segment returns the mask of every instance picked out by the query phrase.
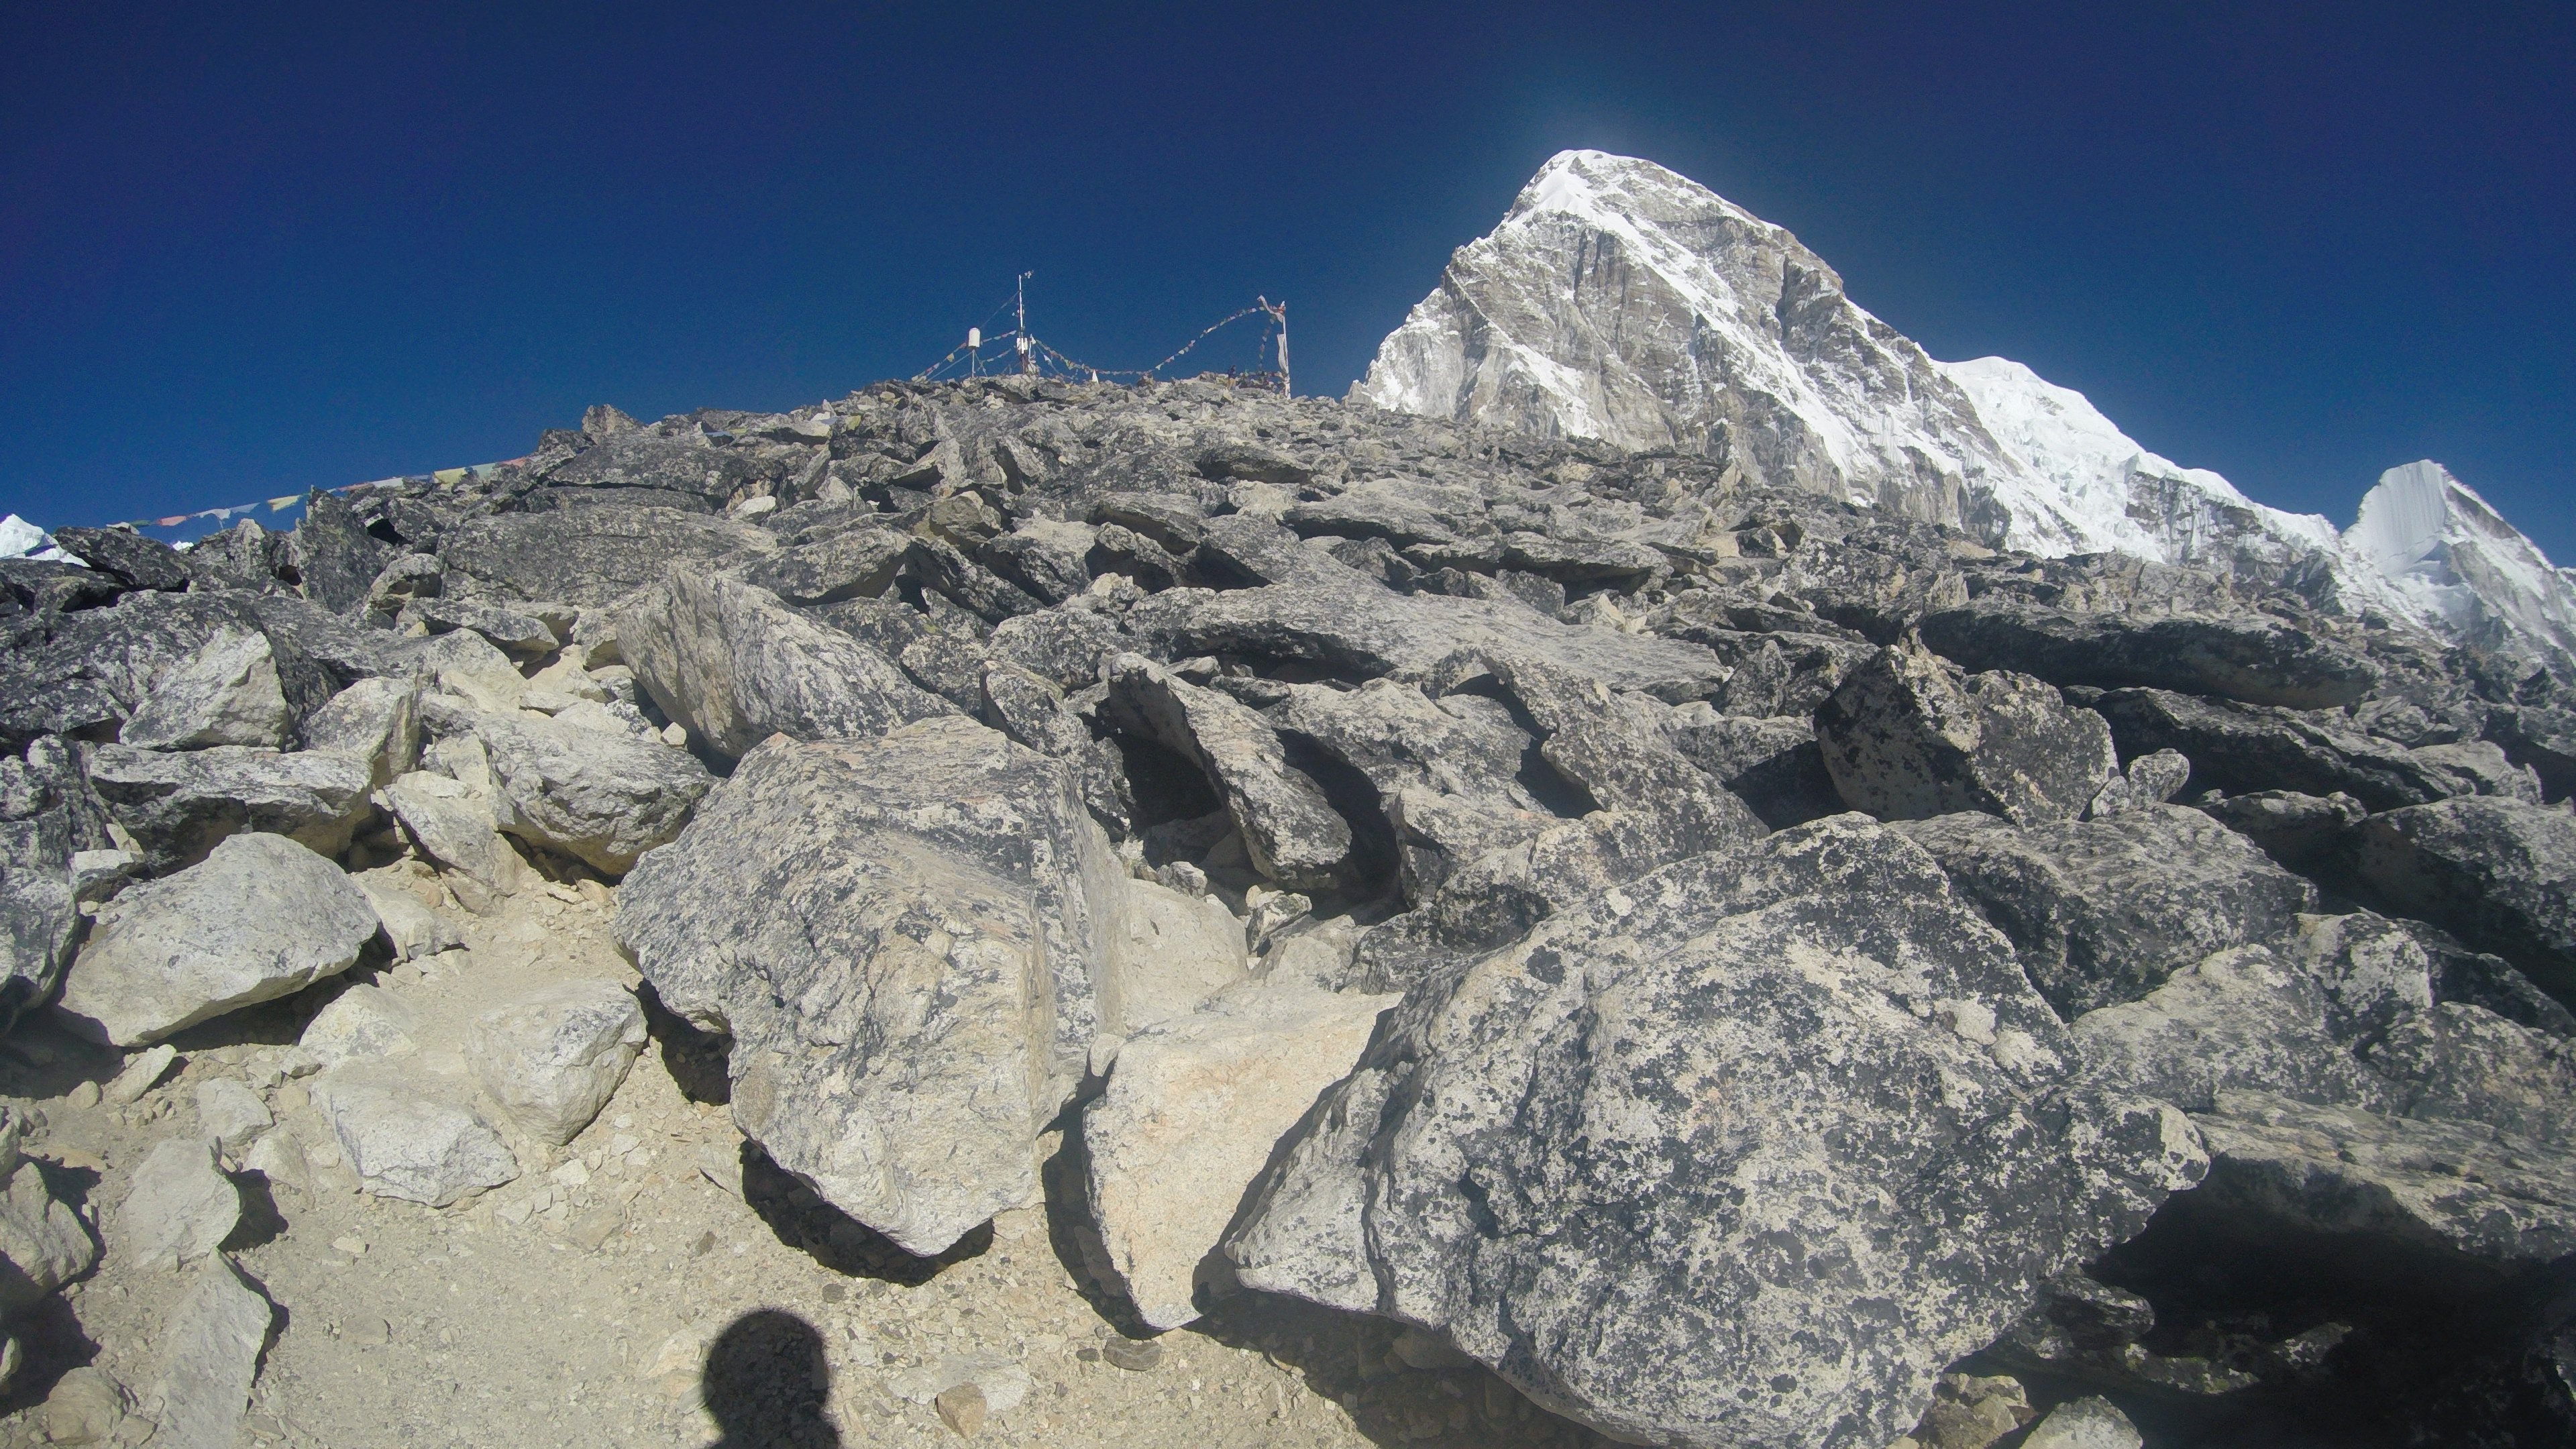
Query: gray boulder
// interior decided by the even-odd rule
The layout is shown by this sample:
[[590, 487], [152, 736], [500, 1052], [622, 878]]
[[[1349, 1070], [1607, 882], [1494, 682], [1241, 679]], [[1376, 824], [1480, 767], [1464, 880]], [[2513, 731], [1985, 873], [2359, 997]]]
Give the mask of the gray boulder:
[[1434, 698], [1414, 683], [1380, 679], [1346, 691], [1319, 685], [1293, 686], [1278, 713], [1281, 726], [1367, 778], [1396, 836], [1399, 879], [1408, 903], [1427, 900], [1458, 868], [1493, 850], [1528, 839], [1559, 818], [1520, 781], [1524, 755], [1537, 742], [1513, 720], [1510, 705], [1485, 695], [1460, 693]]
[[405, 628], [416, 625], [432, 633], [441, 634], [459, 630], [469, 631], [509, 654], [532, 657], [552, 652], [562, 643], [542, 619], [504, 607], [472, 600], [439, 597], [413, 600], [401, 609], [397, 622]]
[[591, 980], [560, 983], [521, 996], [477, 1016], [469, 1032], [467, 1056], [483, 1088], [529, 1134], [556, 1145], [568, 1142], [595, 1118], [626, 1076], [646, 1037], [643, 1011], [632, 994], [612, 981]]
[[24, 1157], [19, 1145], [26, 1123], [16, 1107], [0, 1106], [0, 1312], [15, 1315], [95, 1266], [100, 1248], [74, 1207], [54, 1197], [43, 1174]]
[[478, 914], [489, 914], [501, 899], [520, 888], [528, 868], [500, 833], [489, 794], [449, 776], [415, 770], [375, 793], [373, 798], [392, 816], [423, 853], [445, 870], [448, 887], [458, 892], [460, 901]]
[[1919, 623], [1922, 638], [1930, 648], [1969, 671], [2013, 670], [2062, 686], [2148, 687], [2296, 709], [2324, 709], [2350, 704], [2369, 696], [2382, 674], [2368, 659], [2338, 644], [2263, 615], [2081, 613], [2037, 606], [2021, 600], [1997, 600], [1929, 613]]
[[1062, 766], [966, 719], [923, 720], [875, 740], [768, 743], [753, 751], [675, 843], [645, 857], [620, 889], [616, 930], [663, 1001], [691, 1021], [729, 1036], [734, 1116], [744, 1132], [836, 1206], [916, 1253], [936, 1253], [996, 1212], [1037, 1200], [1033, 1139], [1086, 1071], [1117, 872]]
[[327, 1069], [354, 1058], [383, 1058], [407, 1054], [415, 1049], [414, 1033], [420, 1029], [419, 1013], [410, 1003], [394, 993], [368, 982], [350, 985], [314, 1015], [299, 1039], [297, 1053], [301, 1065]]
[[407, 680], [372, 678], [358, 681], [336, 695], [305, 721], [303, 734], [309, 750], [334, 752], [358, 759], [367, 766], [371, 789], [380, 788], [416, 767], [421, 741], [417, 688]]
[[142, 847], [147, 867], [157, 875], [183, 870], [205, 859], [224, 840], [245, 831], [285, 836], [326, 857], [340, 854], [369, 813], [372, 767], [361, 757], [329, 750], [286, 752], [230, 745], [170, 754], [118, 745], [95, 746], [88, 758], [88, 778], [115, 817]]
[[1113, 1265], [1140, 1317], [1157, 1330], [1179, 1327], [1200, 1317], [1203, 1298], [1233, 1289], [1231, 1266], [1218, 1248], [1249, 1186], [1267, 1164], [1280, 1140], [1313, 1107], [1319, 1093], [1347, 1074], [1394, 996], [1337, 995], [1297, 985], [1247, 985], [1219, 994], [1201, 1010], [1169, 1018], [1126, 1039], [1105, 1092], [1084, 1113], [1088, 1201]]
[[130, 530], [70, 527], [53, 531], [57, 544], [97, 570], [108, 573], [139, 589], [171, 591], [185, 590], [190, 580], [185, 558], [168, 544]]
[[2389, 1117], [2350, 1107], [2316, 1105], [2269, 1092], [2220, 1092], [2213, 1111], [2194, 1114], [2210, 1152], [2211, 1170], [2194, 1205], [2250, 1228], [2261, 1225], [2346, 1244], [2398, 1261], [2432, 1258], [2451, 1277], [2462, 1261], [2536, 1285], [2576, 1259], [2576, 1156], [2565, 1143], [2526, 1138], [2472, 1122]]
[[2287, 868], [2304, 871], [2320, 866], [2340, 850], [2349, 828], [2369, 814], [2360, 802], [2347, 795], [2319, 797], [2293, 791], [2267, 790], [2205, 802], [2197, 807], [2246, 837]]
[[676, 570], [617, 615], [620, 649], [657, 705], [711, 748], [738, 757], [775, 732], [800, 740], [874, 737], [915, 720], [956, 713], [952, 705], [912, 684], [889, 658], [846, 634], [817, 625], [788, 608], [769, 592], [724, 576]]
[[274, 1126], [274, 1116], [255, 1090], [243, 1082], [226, 1076], [200, 1082], [194, 1095], [200, 1135], [215, 1146], [221, 1160], [232, 1161], [260, 1134]]
[[1675, 711], [1670, 732], [1675, 747], [1684, 757], [1741, 800], [1771, 829], [1784, 829], [1848, 809], [1835, 789], [1809, 719], [1781, 717], [1745, 718], [1719, 712], [1705, 702], [1695, 702]]
[[2564, 1001], [2576, 1002], [2576, 816], [2517, 800], [2481, 798], [2452, 800], [2374, 815], [2355, 830], [2355, 865], [2360, 879], [2386, 909], [2444, 925], [2473, 945], [2503, 955]]
[[371, 583], [381, 570], [390, 549], [370, 533], [347, 500], [319, 489], [307, 492], [304, 516], [282, 542], [281, 557], [294, 571], [297, 591], [318, 607], [340, 615], [354, 614], [365, 605]]
[[500, 599], [553, 600], [584, 607], [603, 607], [661, 579], [675, 566], [694, 572], [776, 551], [776, 537], [754, 524], [697, 515], [661, 507], [596, 506], [540, 513], [506, 514], [468, 521], [443, 540], [439, 552], [453, 571], [480, 582]]
[[624, 875], [641, 853], [675, 838], [714, 781], [694, 756], [656, 741], [555, 721], [466, 710], [431, 700], [428, 711], [433, 727], [443, 732], [469, 731], [485, 745], [493, 788], [491, 799], [495, 827], [537, 845], [571, 855], [610, 876]]
[[742, 569], [742, 579], [794, 605], [818, 605], [885, 594], [912, 541], [908, 535], [884, 528], [861, 526], [759, 558]]
[[369, 1058], [348, 1060], [315, 1076], [311, 1091], [347, 1162], [366, 1192], [442, 1208], [518, 1177], [516, 1158], [501, 1137], [472, 1109], [446, 1098], [406, 1068], [408, 1063]]
[[1885, 820], [1921, 819], [1963, 811], [1984, 811], [2022, 825], [2078, 817], [2113, 777], [2118, 767], [2110, 730], [2097, 713], [2068, 707], [2055, 688], [2026, 675], [1997, 671], [1962, 677], [1916, 642], [1889, 647], [1850, 674], [1816, 714], [1816, 735], [1827, 771], [1845, 802]]
[[120, 1254], [147, 1268], [175, 1268], [213, 1255], [238, 1223], [242, 1205], [237, 1187], [218, 1169], [212, 1144], [200, 1139], [172, 1138], [158, 1142], [135, 1169], [115, 1218], [111, 1237]]
[[19, 1014], [50, 996], [69, 967], [82, 922], [78, 910], [75, 857], [109, 848], [108, 813], [76, 765], [71, 747], [58, 738], [42, 737], [30, 743], [23, 758], [0, 758], [0, 933], [8, 952], [5, 978], [0, 978], [0, 1027], [14, 1022]]
[[2286, 939], [2296, 932], [2298, 914], [2317, 907], [2315, 887], [2278, 867], [2248, 841], [2194, 810], [2153, 805], [2108, 819], [2016, 828], [1988, 814], [1962, 814], [1906, 824], [1904, 832], [1939, 860], [1962, 898], [1972, 902], [2012, 940], [2034, 985], [2065, 1017], [2139, 998], [2175, 971], [2227, 948]]
[[2319, 796], [2347, 793], [2372, 810], [2387, 810], [2477, 792], [2477, 777], [2353, 728], [2337, 713], [2298, 711], [2189, 696], [2156, 689], [2127, 688], [2085, 698], [2108, 721], [2121, 754], [2130, 758], [2174, 749], [2193, 761], [2195, 780], [2204, 787], [2234, 792], [2289, 790]]
[[354, 964], [361, 948], [377, 932], [377, 918], [365, 895], [333, 864], [283, 836], [249, 832], [227, 838], [204, 862], [171, 876], [134, 886], [103, 907], [64, 987], [60, 1009], [75, 1032], [122, 1047], [143, 1045], [236, 1008], [288, 995]]
[[193, 749], [216, 745], [279, 747], [286, 743], [289, 714], [270, 641], [257, 631], [228, 627], [219, 631], [191, 656], [163, 672], [117, 736], [126, 745], [155, 749]]
[[2163, 750], [2131, 760], [2123, 771], [2106, 784], [2087, 806], [2084, 818], [2099, 819], [2167, 803], [2185, 787], [2192, 773], [2189, 760], [2175, 751]]
[[158, 1372], [140, 1407], [155, 1427], [150, 1441], [174, 1449], [234, 1449], [241, 1437], [250, 1393], [275, 1315], [272, 1303], [220, 1254], [198, 1268], [192, 1284], [160, 1326]]
[[1882, 1446], [1918, 1420], [1942, 1365], [1990, 1342], [2035, 1301], [2042, 1280], [2135, 1233], [2165, 1195], [2197, 1180], [2205, 1161], [2189, 1123], [2169, 1105], [2066, 1090], [2071, 1044], [1999, 935], [1953, 896], [1938, 865], [1894, 831], [1845, 815], [1662, 869], [1548, 921], [1528, 938], [1414, 994], [1262, 1187], [1229, 1250], [1246, 1285], [1425, 1325], [1550, 1408], [1629, 1440], [1689, 1446]]
[[1123, 655], [1108, 667], [1109, 708], [1132, 729], [1181, 755], [1205, 773], [1238, 826], [1255, 870], [1293, 890], [1329, 889], [1340, 881], [1352, 848], [1352, 830], [1311, 775], [1290, 765], [1278, 732], [1261, 715], [1228, 696], [1187, 683], [1138, 655]]
[[2022, 1441], [2022, 1449], [2140, 1449], [2144, 1439], [2128, 1416], [2108, 1400], [2098, 1397], [2086, 1397], [2065, 1402], [2052, 1409]]
[[1289, 582], [1221, 591], [1174, 589], [1141, 601], [1128, 615], [1129, 630], [1160, 658], [1218, 654], [1318, 666], [1340, 677], [1419, 676], [1462, 647], [1537, 659], [1598, 678], [1611, 687], [1676, 700], [1704, 697], [1722, 682], [1727, 671], [1706, 648], [1682, 641], [1546, 619], [1518, 602], [1395, 593], [1367, 575], [1301, 546], [1300, 568], [1314, 570]]
[[353, 873], [350, 878], [364, 891], [379, 920], [381, 934], [397, 963], [464, 946], [464, 939], [456, 927], [412, 891], [413, 878], [396, 870]]

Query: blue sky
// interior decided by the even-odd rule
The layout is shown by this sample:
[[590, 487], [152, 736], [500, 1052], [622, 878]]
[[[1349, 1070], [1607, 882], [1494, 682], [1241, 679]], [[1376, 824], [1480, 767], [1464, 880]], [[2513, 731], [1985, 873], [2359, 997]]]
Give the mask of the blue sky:
[[1546, 155], [1582, 145], [1653, 157], [1795, 231], [1843, 272], [1851, 296], [1946, 359], [2000, 352], [2084, 393], [2150, 449], [2223, 472], [2258, 499], [2344, 521], [2379, 469], [2426, 455], [2446, 462], [2567, 563], [2576, 550], [2576, 7], [2283, 5], [1273, 6], [452, 5], [448, 6], [9, 4], [0, 108], [0, 505], [50, 524], [107, 522], [514, 455], [597, 400], [649, 417], [699, 406], [786, 407], [925, 366], [1032, 270], [1033, 330], [1071, 355], [1141, 367], [1260, 292], [1290, 300], [1301, 391], [1341, 391], [1458, 245], [1487, 230]]

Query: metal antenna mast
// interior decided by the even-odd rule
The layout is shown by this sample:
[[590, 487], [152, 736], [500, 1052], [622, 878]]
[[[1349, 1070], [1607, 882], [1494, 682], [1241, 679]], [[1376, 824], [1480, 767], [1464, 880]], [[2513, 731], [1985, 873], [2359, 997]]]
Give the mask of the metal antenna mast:
[[1256, 298], [1258, 309], [1270, 315], [1277, 325], [1276, 353], [1281, 380], [1282, 397], [1293, 395], [1288, 341], [1287, 304], [1284, 299], [1278, 304], [1270, 304], [1265, 297]]
[[1033, 374], [1036, 367], [1036, 359], [1026, 325], [1025, 282], [1035, 273], [1028, 271], [1019, 274], [1016, 284], [1017, 311], [1015, 340], [1020, 360], [1020, 369], [1023, 374]]

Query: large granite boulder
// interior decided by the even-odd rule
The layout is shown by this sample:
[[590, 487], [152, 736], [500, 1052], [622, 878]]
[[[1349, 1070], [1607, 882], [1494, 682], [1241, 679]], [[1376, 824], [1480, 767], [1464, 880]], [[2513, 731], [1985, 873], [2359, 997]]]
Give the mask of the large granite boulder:
[[1633, 1441], [1692, 1446], [1884, 1446], [1918, 1419], [1944, 1366], [1991, 1341], [2036, 1300], [2042, 1280], [2135, 1233], [2166, 1194], [2197, 1181], [2205, 1158], [2183, 1114], [2162, 1103], [2067, 1090], [2072, 1045], [1998, 933], [1953, 895], [1937, 863], [1893, 830], [1841, 815], [1635, 879], [1549, 921], [1524, 940], [1414, 994], [1265, 1184], [1229, 1249], [1245, 1284], [1427, 1326], [1549, 1407]]
[[936, 1253], [994, 1213], [1036, 1201], [1035, 1137], [1084, 1074], [1096, 1021], [1115, 869], [1062, 766], [961, 717], [921, 721], [875, 740], [772, 741], [752, 751], [676, 842], [643, 858], [621, 888], [616, 929], [666, 1006], [730, 1040], [733, 1114], [744, 1132], [836, 1206], [916, 1253]]
[[1485, 694], [1455, 693], [1432, 697], [1417, 683], [1378, 679], [1346, 692], [1321, 685], [1295, 685], [1278, 711], [1281, 726], [1367, 778], [1396, 840], [1400, 884], [1407, 902], [1421, 904], [1461, 867], [1492, 850], [1528, 839], [1560, 818], [1521, 781], [1524, 756], [1537, 742], [1514, 720], [1510, 704]]
[[150, 749], [193, 749], [211, 746], [262, 746], [274, 749], [285, 744], [289, 717], [272, 648], [264, 634], [226, 626], [188, 658], [164, 671], [117, 736], [123, 744]]
[[20, 1013], [50, 997], [69, 966], [82, 924], [76, 892], [75, 856], [110, 849], [109, 814], [80, 771], [70, 746], [58, 738], [42, 737], [30, 744], [23, 758], [0, 758], [0, 933], [8, 952], [5, 978], [0, 978], [0, 1028], [15, 1022]]
[[775, 732], [800, 740], [872, 737], [913, 721], [956, 712], [954, 706], [912, 684], [893, 661], [847, 634], [824, 627], [795, 612], [766, 591], [723, 575], [676, 569], [618, 613], [618, 637], [622, 653], [656, 703], [711, 749], [739, 757]]
[[121, 1047], [148, 1045], [184, 1028], [239, 1008], [287, 995], [348, 968], [378, 929], [378, 918], [365, 893], [332, 863], [282, 835], [247, 833], [227, 837], [203, 862], [173, 875], [129, 888], [102, 908], [64, 987], [59, 1009], [73, 1031]]
[[1353, 681], [1390, 674], [1419, 676], [1458, 648], [1472, 648], [1544, 660], [1600, 679], [1614, 688], [1642, 691], [1673, 700], [1704, 697], [1722, 682], [1727, 671], [1706, 648], [1682, 641], [1559, 622], [1515, 602], [1396, 592], [1322, 554], [1322, 564], [1290, 581], [1234, 590], [1172, 589], [1141, 602], [1128, 617], [1132, 632], [1162, 658], [1215, 653], [1306, 664]]
[[2296, 709], [2324, 709], [2350, 704], [2367, 697], [2383, 675], [2367, 658], [2317, 635], [2261, 615], [2082, 613], [1996, 599], [1927, 614], [1918, 624], [1929, 648], [1971, 671], [2010, 670], [2035, 676], [2056, 685], [2141, 686]]
[[1911, 641], [1887, 648], [1848, 676], [1816, 714], [1816, 734], [1825, 768], [1845, 803], [1885, 820], [1921, 819], [1961, 811], [1985, 811], [2021, 825], [2079, 817], [2118, 770], [2110, 730], [2098, 714], [2066, 705], [2056, 688], [2026, 675], [1994, 671], [1961, 677], [1939, 658]]
[[104, 744], [89, 752], [89, 779], [120, 824], [135, 837], [152, 872], [166, 874], [201, 862], [223, 840], [245, 830], [286, 836], [324, 855], [339, 855], [368, 813], [373, 771], [368, 759], [332, 750], [286, 752], [235, 746], [171, 753]]
[[643, 852], [675, 838], [715, 781], [690, 753], [648, 738], [530, 717], [473, 711], [433, 696], [425, 710], [434, 730], [469, 733], [484, 746], [492, 785], [491, 802], [496, 827], [538, 846], [568, 854], [611, 876], [623, 875]]
[[2244, 1231], [2289, 1230], [2388, 1259], [2426, 1260], [2431, 1270], [2457, 1281], [2464, 1273], [2485, 1288], [2501, 1278], [2541, 1292], [2576, 1265], [2576, 1157], [2565, 1141], [2528, 1138], [2467, 1120], [2395, 1118], [2345, 1106], [2322, 1106], [2275, 1093], [2225, 1090], [2209, 1112], [2194, 1114], [2210, 1150], [2211, 1170], [2194, 1211], [2230, 1215]]
[[125, 528], [70, 528], [54, 530], [57, 545], [79, 557], [92, 568], [114, 575], [138, 590], [184, 591], [190, 580], [185, 558], [168, 544]]
[[659, 507], [604, 505], [539, 513], [505, 514], [466, 522], [443, 541], [439, 552], [451, 570], [476, 581], [498, 598], [508, 600], [550, 600], [587, 607], [606, 606], [662, 578], [673, 567], [702, 572], [722, 561], [765, 555], [777, 549], [776, 537], [755, 525]]
[[1105, 1092], [1084, 1111], [1088, 1202], [1114, 1268], [1139, 1315], [1157, 1330], [1178, 1327], [1199, 1318], [1207, 1298], [1233, 1289], [1233, 1273], [1219, 1246], [1236, 1220], [1245, 1195], [1287, 1133], [1314, 1107], [1318, 1094], [1348, 1073], [1394, 995], [1332, 994], [1294, 983], [1248, 984], [1217, 995], [1197, 1012], [1171, 1017], [1126, 1039]]
[[2564, 1000], [2576, 1004], [2576, 815], [2526, 802], [2476, 797], [2390, 811], [2361, 822], [2355, 833], [2355, 866], [2361, 881], [2387, 909], [2447, 926], [2475, 946], [2503, 955]]
[[2310, 883], [2281, 869], [2251, 843], [2194, 810], [2153, 805], [2108, 819], [2017, 828], [1990, 815], [1966, 813], [1906, 824], [1903, 830], [1938, 860], [1958, 891], [2012, 940], [2035, 987], [2066, 1017], [2143, 996], [2176, 970], [2229, 947], [2281, 940], [2296, 932], [2299, 913], [2317, 908], [2318, 894]]
[[2302, 711], [2194, 697], [2158, 689], [2130, 688], [2085, 697], [2108, 720], [2123, 758], [2172, 749], [2192, 760], [2194, 785], [2233, 793], [2285, 789], [2320, 796], [2348, 793], [2372, 810], [2386, 810], [2479, 792], [2477, 775], [2363, 732], [2335, 713]]

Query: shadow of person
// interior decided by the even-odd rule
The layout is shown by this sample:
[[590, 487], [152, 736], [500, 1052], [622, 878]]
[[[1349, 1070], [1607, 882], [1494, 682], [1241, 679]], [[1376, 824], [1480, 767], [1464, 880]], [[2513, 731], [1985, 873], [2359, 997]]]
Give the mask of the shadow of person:
[[709, 1346], [701, 1380], [704, 1403], [723, 1435], [714, 1449], [839, 1449], [844, 1440], [825, 1412], [829, 1394], [829, 1369], [821, 1335], [808, 1321], [786, 1311], [763, 1309], [746, 1314], [726, 1327]]

